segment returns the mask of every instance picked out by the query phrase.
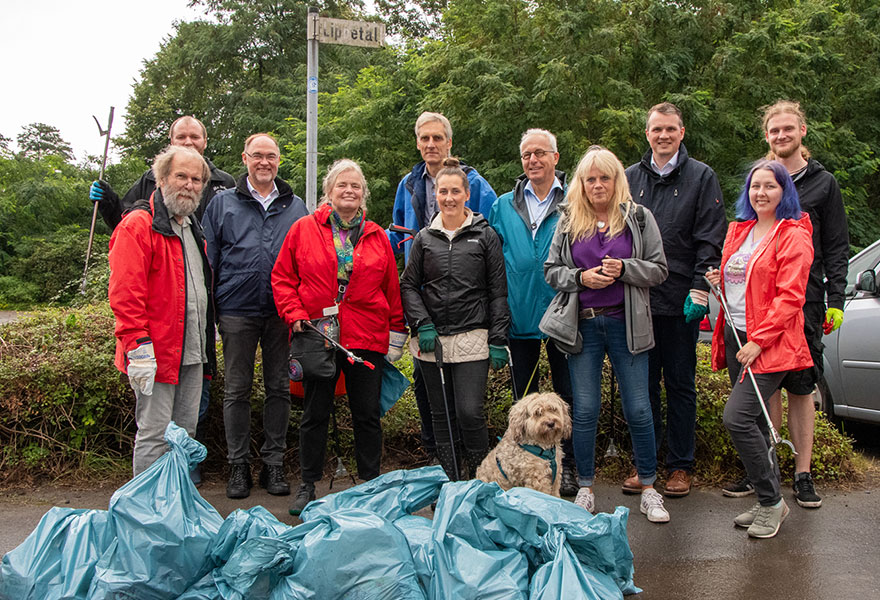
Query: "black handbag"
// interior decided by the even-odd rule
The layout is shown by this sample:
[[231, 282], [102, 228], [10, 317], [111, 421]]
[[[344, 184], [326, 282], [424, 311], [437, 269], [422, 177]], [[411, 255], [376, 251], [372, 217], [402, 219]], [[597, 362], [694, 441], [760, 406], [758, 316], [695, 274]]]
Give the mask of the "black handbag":
[[[336, 373], [336, 349], [323, 337], [317, 332], [308, 327], [301, 332], [295, 332], [291, 334], [289, 358], [289, 377], [291, 381], [315, 380], [324, 381], [333, 379]], [[311, 321], [312, 324], [329, 337], [338, 342], [339, 338], [339, 324], [335, 315]]]

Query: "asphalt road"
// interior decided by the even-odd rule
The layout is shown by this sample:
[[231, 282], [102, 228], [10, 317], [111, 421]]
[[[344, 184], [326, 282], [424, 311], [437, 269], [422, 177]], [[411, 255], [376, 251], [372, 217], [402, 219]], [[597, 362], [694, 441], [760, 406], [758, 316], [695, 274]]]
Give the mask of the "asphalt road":
[[[628, 533], [635, 562], [635, 583], [645, 591], [637, 597], [643, 600], [671, 600], [709, 597], [743, 600], [861, 598], [880, 598], [880, 556], [877, 539], [880, 522], [880, 487], [846, 492], [820, 489], [824, 500], [822, 509], [810, 510], [799, 508], [785, 490], [792, 511], [776, 538], [768, 540], [750, 540], [743, 529], [735, 528], [731, 519], [754, 503], [754, 496], [741, 499], [724, 498], [718, 489], [697, 489], [685, 498], [665, 500], [672, 522], [661, 525], [649, 523], [638, 510], [638, 497], [621, 495], [619, 488], [600, 484], [595, 487], [598, 510], [612, 511], [617, 504], [631, 508]], [[108, 485], [99, 489], [82, 490], [47, 487], [31, 490], [8, 491], [0, 495], [0, 555], [22, 542], [50, 506], [105, 509], [115, 488]], [[212, 481], [202, 486], [201, 493], [225, 517], [231, 510], [262, 504], [282, 521], [295, 526], [299, 521], [287, 513], [290, 497], [273, 497], [257, 487], [246, 501], [229, 501], [225, 496], [225, 482]], [[329, 492], [326, 479], [318, 488], [319, 496]]]

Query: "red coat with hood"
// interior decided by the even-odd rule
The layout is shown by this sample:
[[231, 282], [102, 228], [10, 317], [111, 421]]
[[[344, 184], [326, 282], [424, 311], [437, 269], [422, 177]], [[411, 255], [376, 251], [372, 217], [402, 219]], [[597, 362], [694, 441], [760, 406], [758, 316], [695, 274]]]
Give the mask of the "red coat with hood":
[[[402, 307], [396, 262], [386, 232], [374, 222], [365, 220], [363, 231], [354, 248], [353, 269], [345, 295], [339, 307], [340, 343], [350, 349], [362, 349], [386, 353], [389, 345], [389, 330], [406, 331]], [[324, 204], [312, 215], [299, 219], [288, 231], [272, 272], [272, 288], [278, 313], [290, 327], [297, 320], [322, 318], [324, 309], [334, 305], [337, 294], [337, 256], [334, 246], [330, 221], [331, 206]]]
[[[752, 366], [755, 373], [770, 373], [805, 369], [813, 364], [803, 331], [804, 323], [803, 306], [810, 267], [813, 259], [812, 226], [808, 214], [803, 212], [799, 220], [788, 219], [780, 220], [763, 239], [752, 255], [747, 267], [745, 300], [746, 330], [748, 340], [756, 343], [762, 350]], [[757, 221], [730, 222], [723, 249], [721, 267], [722, 273], [731, 256], [739, 249]], [[719, 311], [712, 342], [712, 368], [718, 370], [726, 367], [724, 336], [725, 317], [723, 311]]]

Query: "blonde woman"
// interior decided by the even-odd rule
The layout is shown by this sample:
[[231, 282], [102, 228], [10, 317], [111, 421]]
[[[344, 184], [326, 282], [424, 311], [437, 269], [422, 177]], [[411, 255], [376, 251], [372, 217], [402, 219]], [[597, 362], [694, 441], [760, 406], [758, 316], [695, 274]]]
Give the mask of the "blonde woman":
[[545, 268], [545, 279], [556, 291], [577, 292], [579, 303], [579, 330], [583, 340], [582, 351], [569, 357], [573, 396], [573, 443], [580, 487], [575, 502], [591, 512], [595, 512], [595, 499], [592, 488], [594, 477], [595, 440], [601, 400], [600, 384], [604, 356], [609, 356], [619, 383], [623, 410], [630, 430], [637, 468], [642, 488], [640, 508], [651, 522], [667, 522], [669, 518], [661, 496], [653, 487], [657, 464], [652, 415], [648, 392], [648, 350], [654, 345], [648, 289], [663, 282], [667, 275], [667, 266], [659, 230], [650, 211], [632, 202], [622, 164], [611, 151], [593, 145], [582, 158], [569, 185], [562, 216], [551, 245]]

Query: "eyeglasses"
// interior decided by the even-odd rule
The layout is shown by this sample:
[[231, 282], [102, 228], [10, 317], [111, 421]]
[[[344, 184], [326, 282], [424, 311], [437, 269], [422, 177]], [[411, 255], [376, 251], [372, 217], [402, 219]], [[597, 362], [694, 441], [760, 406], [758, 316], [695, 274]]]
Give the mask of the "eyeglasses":
[[531, 159], [532, 155], [539, 159], [543, 158], [547, 154], [552, 153], [551, 150], [538, 149], [532, 152], [528, 151], [524, 152], [521, 155], [522, 160], [526, 161]]
[[272, 153], [266, 155], [259, 153], [253, 153], [245, 152], [246, 155], [257, 162], [261, 162], [265, 160], [271, 163], [276, 161], [279, 159], [279, 155]]

